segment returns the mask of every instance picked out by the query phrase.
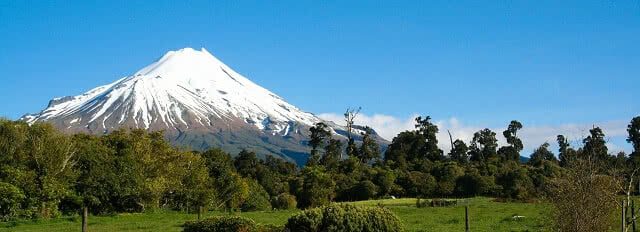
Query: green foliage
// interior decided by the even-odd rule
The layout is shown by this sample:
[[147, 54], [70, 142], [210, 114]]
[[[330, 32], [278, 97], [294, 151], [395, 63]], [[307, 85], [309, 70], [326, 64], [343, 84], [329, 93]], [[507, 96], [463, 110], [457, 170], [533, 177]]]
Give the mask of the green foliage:
[[320, 161], [321, 155], [320, 150], [323, 149], [327, 139], [331, 137], [331, 133], [329, 132], [328, 127], [325, 123], [319, 122], [314, 126], [310, 128], [311, 135], [310, 136], [309, 144], [311, 147], [311, 151], [309, 159], [306, 165], [310, 166], [317, 165]]
[[297, 202], [296, 197], [292, 195], [287, 193], [283, 193], [279, 195], [272, 198], [272, 206], [276, 209], [282, 210], [286, 210], [295, 209], [297, 206]]
[[192, 221], [186, 222], [183, 226], [183, 231], [186, 232], [258, 232], [258, 227], [256, 223], [252, 220], [247, 218], [235, 216], [219, 216], [197, 221]]
[[485, 162], [494, 158], [497, 156], [497, 146], [498, 146], [496, 137], [496, 133], [487, 128], [479, 131], [474, 134], [470, 150], [470, 159], [473, 161]]
[[236, 169], [237, 173], [244, 177], [255, 179], [257, 178], [257, 171], [256, 167], [258, 167], [259, 161], [255, 153], [246, 150], [242, 150], [234, 160], [234, 165]]
[[463, 164], [468, 163], [469, 160], [468, 155], [469, 148], [468, 147], [464, 142], [464, 141], [458, 139], [454, 141], [453, 146], [449, 154], [450, 159], [459, 163]]
[[25, 198], [25, 196], [21, 190], [17, 187], [13, 185], [8, 183], [0, 182], [0, 219], [3, 220], [15, 219], [18, 215], [20, 211], [20, 204]]
[[456, 195], [467, 197], [483, 195], [489, 191], [489, 183], [487, 183], [487, 179], [482, 176], [476, 168], [470, 168], [466, 170], [464, 175], [460, 177], [456, 180], [456, 189], [455, 191]]
[[533, 184], [528, 174], [527, 169], [520, 168], [514, 161], [510, 161], [507, 165], [503, 166], [503, 169], [500, 174], [496, 178], [496, 183], [502, 186], [502, 193], [501, 193], [504, 197], [522, 200], [530, 198], [533, 191]]
[[365, 133], [362, 134], [362, 143], [359, 149], [359, 152], [357, 153], [358, 157], [362, 163], [368, 163], [372, 160], [375, 159], [380, 158], [380, 152], [379, 150], [380, 148], [376, 141], [372, 138], [373, 133], [373, 129], [369, 128], [370, 127], [365, 127], [364, 129]]
[[343, 145], [341, 141], [337, 139], [330, 139], [325, 149], [325, 153], [320, 160], [320, 164], [328, 168], [329, 169], [334, 169], [337, 167], [338, 163], [340, 160], [343, 148], [342, 147]]
[[244, 201], [239, 208], [244, 212], [255, 211], [264, 211], [272, 209], [268, 194], [261, 185], [254, 180], [247, 180], [248, 184], [248, 189], [249, 193]]
[[590, 135], [583, 140], [584, 145], [583, 152], [582, 152], [584, 156], [596, 160], [600, 162], [605, 162], [609, 159], [608, 149], [606, 145], [605, 136], [604, 132], [598, 127], [596, 127], [590, 130]]
[[403, 226], [400, 220], [394, 213], [387, 209], [376, 207], [368, 207], [348, 205], [337, 205], [333, 205], [316, 208], [304, 211], [293, 216], [289, 220], [284, 227], [290, 231], [307, 231], [312, 232], [321, 231], [368, 232], [404, 231]]
[[630, 123], [627, 127], [628, 136], [626, 140], [627, 142], [632, 144], [633, 148], [633, 152], [630, 154], [630, 158], [636, 167], [640, 166], [640, 116], [637, 116], [632, 119]]
[[502, 133], [506, 139], [509, 146], [505, 147], [501, 147], [498, 152], [502, 159], [507, 160], [511, 160], [518, 161], [520, 156], [520, 151], [524, 148], [523, 143], [521, 139], [517, 137], [517, 132], [523, 128], [522, 124], [514, 119], [510, 123], [507, 129]]
[[542, 165], [544, 160], [545, 161], [557, 162], [557, 161], [554, 154], [548, 149], [550, 145], [550, 144], [545, 142], [544, 144], [543, 144], [539, 147], [535, 149], [528, 162], [530, 165], [538, 167]]
[[351, 198], [355, 200], [367, 200], [372, 199], [377, 196], [378, 192], [378, 187], [372, 182], [368, 180], [364, 180], [357, 183], [352, 189], [351, 194]]
[[302, 208], [311, 208], [325, 205], [331, 202], [335, 195], [335, 184], [330, 174], [326, 173], [324, 169], [320, 167], [306, 167], [302, 170], [300, 178], [297, 181], [297, 189], [296, 197], [298, 201], [298, 206]]

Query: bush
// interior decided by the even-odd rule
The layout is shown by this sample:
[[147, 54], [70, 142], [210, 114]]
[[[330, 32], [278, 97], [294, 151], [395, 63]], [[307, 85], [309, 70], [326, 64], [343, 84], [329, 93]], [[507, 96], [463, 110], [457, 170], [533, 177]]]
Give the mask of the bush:
[[335, 231], [356, 232], [390, 232], [403, 231], [403, 227], [399, 218], [388, 209], [375, 207], [365, 207], [359, 206], [334, 204], [327, 206], [306, 210], [295, 215], [290, 218], [284, 228], [290, 231], [303, 231], [314, 232], [318, 231], [329, 232]]
[[249, 184], [249, 193], [247, 197], [240, 207], [242, 212], [255, 211], [260, 211], [271, 210], [271, 204], [269, 200], [269, 196], [262, 186], [255, 181], [250, 179]]
[[272, 205], [274, 208], [282, 210], [293, 209], [297, 208], [297, 202], [295, 196], [291, 195], [287, 193], [283, 193], [273, 198]]
[[351, 196], [353, 200], [368, 200], [373, 198], [377, 195], [378, 191], [378, 187], [372, 182], [368, 180], [366, 180], [358, 183], [353, 187], [351, 192]]
[[282, 232], [284, 231], [284, 227], [282, 226], [277, 226], [268, 224], [266, 225], [258, 225], [257, 230], [257, 232]]
[[26, 197], [19, 188], [13, 185], [8, 183], [0, 182], [0, 219], [5, 220], [13, 219], [18, 216], [18, 212], [20, 208], [20, 202]]
[[186, 232], [258, 232], [258, 228], [256, 224], [253, 220], [247, 218], [235, 216], [220, 216], [197, 221], [192, 221], [186, 222], [183, 226], [183, 231]]

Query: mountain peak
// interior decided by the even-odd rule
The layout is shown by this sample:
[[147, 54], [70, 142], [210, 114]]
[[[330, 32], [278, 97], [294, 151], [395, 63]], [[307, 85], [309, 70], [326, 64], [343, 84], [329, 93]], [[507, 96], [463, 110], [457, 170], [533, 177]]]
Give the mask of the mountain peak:
[[[233, 153], [243, 149], [249, 149], [264, 154], [277, 154], [296, 158], [300, 162], [306, 160], [304, 156], [308, 151], [306, 140], [309, 127], [322, 120], [310, 113], [304, 112], [268, 90], [252, 82], [223, 63], [205, 49], [184, 48], [179, 50], [168, 52], [159, 59], [130, 76], [119, 79], [112, 83], [92, 89], [80, 95], [53, 99], [46, 108], [39, 113], [26, 115], [21, 118], [29, 123], [47, 122], [66, 132], [73, 133], [80, 132], [98, 134], [103, 134], [122, 128], [140, 128], [152, 131], [163, 130], [167, 138], [176, 144], [193, 149], [205, 149], [211, 147], [220, 147]], [[328, 123], [336, 136], [344, 135], [344, 128], [332, 123]]]
[[166, 53], [160, 59], [135, 73], [134, 76], [145, 75], [158, 75], [171, 73], [177, 71], [189, 71], [193, 72], [202, 71], [212, 71], [209, 69], [214, 69], [218, 66], [226, 66], [218, 59], [211, 54], [206, 49], [202, 48], [199, 51], [188, 47], [174, 51], [170, 51]]
[[209, 53], [206, 49], [183, 48], [179, 50], [168, 52], [158, 60], [129, 76], [107, 85], [98, 87], [81, 95], [53, 100], [46, 109], [25, 119], [30, 122], [41, 121], [56, 121], [66, 128], [97, 133], [105, 133], [124, 126], [138, 128], [186, 131], [195, 128], [206, 130], [234, 127], [244, 127], [244, 123], [267, 133], [287, 135], [292, 128], [290, 124], [311, 125], [321, 120], [314, 115], [302, 111], [268, 90], [254, 83], [229, 67]]

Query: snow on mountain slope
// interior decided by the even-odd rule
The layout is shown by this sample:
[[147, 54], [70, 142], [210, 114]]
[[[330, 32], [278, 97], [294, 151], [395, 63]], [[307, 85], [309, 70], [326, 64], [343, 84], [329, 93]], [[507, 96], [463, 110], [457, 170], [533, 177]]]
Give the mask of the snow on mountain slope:
[[59, 119], [68, 119], [67, 126], [76, 127], [82, 123], [91, 130], [100, 129], [106, 131], [117, 128], [118, 125], [108, 125], [104, 122], [116, 120], [119, 125], [130, 120], [136, 128], [149, 128], [154, 124], [161, 124], [168, 128], [178, 128], [186, 130], [194, 126], [187, 122], [186, 115], [199, 126], [209, 127], [216, 122], [241, 119], [261, 130], [268, 130], [284, 135], [290, 131], [289, 121], [309, 126], [322, 120], [313, 115], [302, 111], [271, 92], [261, 87], [234, 71], [203, 48], [199, 51], [187, 47], [177, 51], [170, 51], [157, 61], [132, 75], [121, 79], [113, 83], [93, 89], [79, 96], [54, 99], [46, 109], [38, 114], [23, 117], [29, 122], [48, 121]]
[[[255, 151], [260, 155], [270, 154], [304, 163], [309, 149], [306, 143], [309, 127], [323, 120], [310, 113], [305, 112], [286, 102], [282, 98], [242, 76], [216, 58], [204, 49], [198, 50], [186, 48], [176, 51], [170, 51], [155, 62], [129, 76], [120, 79], [110, 84], [98, 87], [77, 96], [57, 98], [50, 101], [48, 107], [39, 113], [26, 115], [21, 118], [29, 123], [47, 122], [68, 133], [82, 132], [96, 134], [103, 134], [122, 128], [140, 128], [152, 131], [163, 130], [167, 139], [177, 145], [193, 149], [201, 150], [213, 147], [220, 147], [233, 154], [245, 148]], [[327, 121], [335, 136], [344, 139], [346, 134], [344, 127]], [[381, 143], [386, 143], [384, 139], [378, 138]]]

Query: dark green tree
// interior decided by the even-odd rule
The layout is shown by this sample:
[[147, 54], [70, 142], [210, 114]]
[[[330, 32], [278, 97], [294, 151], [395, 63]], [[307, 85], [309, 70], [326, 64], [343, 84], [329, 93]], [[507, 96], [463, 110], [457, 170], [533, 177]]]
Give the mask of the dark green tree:
[[487, 128], [479, 131], [474, 134], [471, 145], [470, 152], [470, 159], [473, 161], [479, 161], [483, 162], [495, 158], [497, 155], [497, 144], [496, 133]]
[[443, 152], [438, 146], [437, 134], [439, 130], [437, 126], [430, 121], [432, 117], [427, 116], [423, 118], [421, 117], [416, 118], [416, 127], [418, 134], [424, 142], [422, 147], [420, 149], [420, 153], [423, 157], [432, 161], [442, 160], [444, 159]]
[[632, 144], [633, 148], [633, 152], [629, 156], [632, 162], [635, 166], [636, 167], [640, 166], [640, 116], [637, 116], [632, 119], [630, 123], [627, 127], [628, 136], [626, 140], [628, 142]]
[[409, 163], [417, 157], [416, 154], [419, 154], [424, 142], [419, 134], [414, 131], [406, 131], [400, 133], [394, 138], [389, 146], [388, 146], [384, 157], [385, 163], [395, 169], [400, 169], [405, 170], [409, 167]]
[[217, 148], [213, 148], [208, 150], [201, 154], [207, 167], [209, 171], [209, 175], [214, 179], [221, 176], [235, 171], [234, 162], [231, 156], [227, 153], [221, 149]]
[[330, 139], [325, 149], [325, 153], [322, 157], [320, 161], [320, 164], [326, 167], [330, 170], [334, 170], [336, 169], [342, 153], [343, 149], [343, 145], [341, 141], [337, 139]]
[[241, 176], [255, 179], [259, 176], [257, 174], [261, 165], [255, 153], [246, 150], [242, 150], [234, 160], [234, 165], [237, 171]]
[[567, 138], [563, 135], [557, 135], [557, 140], [559, 148], [559, 163], [561, 167], [566, 167], [577, 158], [577, 154], [575, 150], [571, 147], [569, 142]]
[[598, 127], [594, 127], [594, 128], [590, 130], [590, 134], [587, 138], [583, 139], [584, 146], [583, 149], [583, 158], [591, 159], [598, 162], [605, 162], [609, 161], [610, 155], [609, 157], [607, 145], [606, 147], [605, 135], [602, 130]]
[[509, 146], [502, 147], [497, 151], [500, 157], [505, 160], [519, 160], [520, 154], [523, 148], [523, 143], [519, 137], [517, 136], [517, 132], [523, 127], [521, 123], [513, 119], [510, 123], [507, 129], [503, 133]]
[[549, 150], [550, 144], [545, 142], [545, 143], [540, 146], [534, 150], [534, 151], [530, 157], [528, 164], [532, 166], [538, 167], [542, 166], [543, 162], [546, 161], [557, 162], [557, 159], [556, 159], [554, 154]]
[[321, 154], [320, 150], [325, 146], [326, 140], [332, 136], [326, 124], [321, 121], [314, 126], [310, 128], [310, 134], [311, 132], [309, 143], [312, 149], [311, 150], [310, 156], [307, 162], [307, 165], [310, 166], [316, 165], [320, 162]]
[[362, 134], [362, 143], [359, 150], [358, 155], [359, 160], [363, 163], [368, 163], [372, 160], [375, 159], [380, 158], [380, 148], [379, 146], [373, 137], [373, 130], [369, 127], [365, 127], [365, 133]]
[[461, 164], [465, 164], [469, 162], [468, 154], [469, 150], [468, 146], [464, 143], [464, 141], [458, 139], [453, 142], [453, 147], [449, 153], [449, 156], [452, 161], [455, 161]]
[[302, 208], [312, 208], [328, 204], [332, 201], [335, 196], [335, 183], [332, 179], [331, 175], [327, 173], [322, 167], [306, 167], [301, 171], [301, 175], [296, 183], [296, 198], [298, 202], [298, 206]]

